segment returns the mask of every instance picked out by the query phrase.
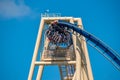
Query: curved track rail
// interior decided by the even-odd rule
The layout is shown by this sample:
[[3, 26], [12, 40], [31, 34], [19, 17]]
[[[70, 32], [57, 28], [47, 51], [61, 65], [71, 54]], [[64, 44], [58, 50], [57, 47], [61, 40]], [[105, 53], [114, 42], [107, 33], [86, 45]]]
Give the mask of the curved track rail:
[[73, 30], [74, 33], [74, 31], [78, 33], [88, 39], [86, 40], [89, 41], [90, 41], [94, 44], [89, 44], [91, 45], [95, 48], [101, 53], [102, 53], [104, 57], [108, 59], [119, 71], [120, 69], [120, 56], [114, 51], [104, 43], [100, 40], [91, 34], [79, 28], [73, 24], [67, 22], [61, 21], [57, 21], [59, 22], [55, 22], [51, 25], [55, 25], [63, 27], [67, 27], [69, 29]]

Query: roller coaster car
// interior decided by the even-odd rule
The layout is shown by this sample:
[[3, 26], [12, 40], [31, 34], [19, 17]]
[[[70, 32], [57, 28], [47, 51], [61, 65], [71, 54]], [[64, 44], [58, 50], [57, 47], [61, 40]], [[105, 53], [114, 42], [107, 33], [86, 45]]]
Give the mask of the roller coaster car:
[[62, 43], [67, 44], [67, 46], [71, 45], [72, 41], [71, 37], [71, 33], [66, 29], [64, 27], [55, 25], [55, 22], [53, 26], [52, 23], [46, 31], [46, 35], [49, 41], [53, 43], [58, 44]]

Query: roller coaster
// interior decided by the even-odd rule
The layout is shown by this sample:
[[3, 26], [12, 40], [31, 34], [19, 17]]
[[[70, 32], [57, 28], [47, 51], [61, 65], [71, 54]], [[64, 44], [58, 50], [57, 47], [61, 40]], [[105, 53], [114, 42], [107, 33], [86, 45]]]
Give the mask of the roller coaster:
[[73, 24], [62, 21], [57, 21], [59, 22], [54, 22], [54, 24], [52, 24], [53, 26], [66, 27], [69, 29], [67, 30], [71, 29], [76, 32], [85, 37], [86, 39], [87, 37], [87, 42], [89, 40], [95, 44], [94, 48], [95, 47], [98, 47], [103, 51], [102, 54], [106, 53], [105, 57], [119, 70], [120, 70], [120, 58], [119, 54], [114, 51], [100, 40], [95, 37], [91, 34], [77, 27]]
[[[120, 70], [120, 57], [118, 53], [117, 53], [113, 50], [107, 45], [99, 39], [94, 36], [86, 31], [82, 29], [80, 19], [78, 19], [78, 25], [74, 24], [75, 21], [76, 23], [76, 20], [70, 21], [72, 20], [71, 18], [65, 19], [67, 18], [60, 19], [62, 18], [44, 18], [42, 22], [41, 20], [41, 25], [39, 31], [35, 49], [33, 57], [29, 74], [28, 79], [28, 80], [32, 80], [32, 77], [35, 65], [39, 65], [39, 68], [36, 80], [41, 80], [42, 72], [45, 64], [46, 65], [58, 65], [60, 70], [61, 80], [93, 80], [93, 77], [90, 64], [89, 57], [87, 52], [86, 43], [93, 47], [98, 51], [119, 70]], [[41, 36], [44, 36], [44, 38], [42, 39], [44, 42], [42, 47], [44, 47], [41, 53], [40, 61], [36, 61], [38, 50], [40, 46], [40, 40]], [[45, 33], [42, 32], [43, 28], [42, 26], [44, 26], [43, 23], [47, 23], [47, 27], [44, 32]], [[81, 74], [80, 72], [80, 70], [81, 72], [83, 67], [83, 73]], [[43, 35], [41, 34], [43, 33]], [[44, 22], [45, 21], [47, 22]], [[82, 68], [81, 67], [82, 65]], [[81, 76], [83, 77], [80, 77]]]

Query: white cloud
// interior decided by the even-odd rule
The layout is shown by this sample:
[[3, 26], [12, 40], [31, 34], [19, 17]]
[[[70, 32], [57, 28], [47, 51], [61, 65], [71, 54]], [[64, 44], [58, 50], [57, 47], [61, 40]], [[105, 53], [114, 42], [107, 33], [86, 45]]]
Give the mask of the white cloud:
[[29, 6], [25, 5], [24, 1], [20, 1], [16, 2], [15, 0], [2, 0], [4, 1], [0, 1], [0, 17], [9, 18], [16, 18], [20, 17], [29, 16], [32, 12]]

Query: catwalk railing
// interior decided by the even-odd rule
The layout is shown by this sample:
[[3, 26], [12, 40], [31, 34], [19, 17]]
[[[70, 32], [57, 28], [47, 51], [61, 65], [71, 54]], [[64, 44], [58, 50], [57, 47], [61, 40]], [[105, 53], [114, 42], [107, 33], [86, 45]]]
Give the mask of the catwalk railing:
[[73, 50], [44, 50], [44, 53], [42, 53], [41, 60], [74, 60], [75, 58], [75, 54], [74, 56]]

